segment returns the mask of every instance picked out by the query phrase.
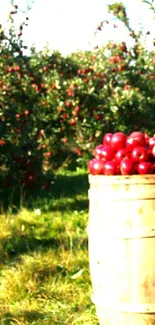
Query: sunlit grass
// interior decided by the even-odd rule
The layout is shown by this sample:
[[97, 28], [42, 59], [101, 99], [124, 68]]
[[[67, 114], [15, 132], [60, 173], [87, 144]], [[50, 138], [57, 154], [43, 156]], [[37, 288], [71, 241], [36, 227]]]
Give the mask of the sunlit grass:
[[0, 222], [0, 325], [7, 325], [17, 324], [24, 325], [30, 324], [35, 325], [48, 325], [57, 324], [61, 325], [65, 324], [70, 325], [98, 325], [95, 313], [95, 309], [91, 301], [91, 285], [89, 271], [87, 233], [86, 229], [88, 220], [87, 176], [83, 172], [70, 175], [58, 175], [53, 186], [53, 193], [45, 193], [45, 196], [32, 198], [26, 204], [26, 208], [23, 207], [21, 211], [15, 215], [9, 213], [1, 217]]

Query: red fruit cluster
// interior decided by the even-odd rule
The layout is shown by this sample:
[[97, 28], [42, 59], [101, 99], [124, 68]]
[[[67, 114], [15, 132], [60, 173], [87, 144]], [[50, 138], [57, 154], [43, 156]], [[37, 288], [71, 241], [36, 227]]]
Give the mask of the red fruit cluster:
[[116, 175], [151, 174], [155, 173], [155, 136], [151, 137], [144, 133], [137, 131], [138, 132], [133, 132], [128, 136], [122, 132], [118, 132], [113, 134], [109, 133], [105, 134], [103, 138], [103, 143], [97, 146], [94, 151], [94, 158], [88, 162], [88, 169], [90, 174], [95, 175]]

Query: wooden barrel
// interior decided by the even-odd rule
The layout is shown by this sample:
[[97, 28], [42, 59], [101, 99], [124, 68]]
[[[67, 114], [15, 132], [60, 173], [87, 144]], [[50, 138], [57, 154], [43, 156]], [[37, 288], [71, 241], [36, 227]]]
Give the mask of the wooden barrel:
[[92, 284], [92, 299], [96, 306], [96, 311], [101, 325], [151, 325], [155, 324], [155, 175], [107, 176], [95, 176], [89, 175], [89, 182], [90, 186], [89, 193], [89, 218], [88, 231], [89, 253], [90, 272]]

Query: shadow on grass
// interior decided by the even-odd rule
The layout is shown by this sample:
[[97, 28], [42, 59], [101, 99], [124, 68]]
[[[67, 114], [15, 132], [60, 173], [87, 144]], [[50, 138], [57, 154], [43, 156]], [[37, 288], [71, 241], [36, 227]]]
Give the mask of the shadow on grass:
[[[48, 249], [50, 247], [56, 249], [62, 244], [66, 249], [70, 249], [70, 239], [67, 237], [65, 228], [63, 223], [56, 227], [54, 223], [54, 213], [58, 213], [66, 215], [66, 223], [73, 216], [73, 225], [74, 223], [74, 211], [78, 212], [83, 211], [88, 211], [88, 201], [86, 197], [88, 189], [88, 174], [81, 174], [79, 175], [71, 175], [67, 176], [63, 175], [58, 175], [55, 180], [54, 184], [52, 183], [50, 189], [35, 192], [25, 198], [24, 202], [24, 206], [30, 210], [34, 209], [34, 203], [36, 208], [41, 209], [42, 212], [53, 212], [51, 222], [51, 216], [41, 224], [37, 223], [34, 216], [34, 223], [29, 222], [26, 220], [21, 220], [22, 224], [12, 229], [9, 237], [4, 239], [2, 243], [2, 250], [1, 253], [4, 264], [6, 255], [7, 255], [6, 264], [11, 258], [16, 259], [21, 254], [35, 251]], [[75, 247], [83, 246], [87, 245], [85, 238], [77, 237], [76, 232], [73, 236], [73, 243]], [[19, 230], [24, 225], [28, 231], [26, 233]], [[75, 224], [73, 228], [77, 228]], [[39, 216], [35, 217], [39, 219]], [[78, 198], [75, 196], [79, 195]], [[82, 232], [81, 225], [80, 227]]]
[[[57, 238], [38, 239], [34, 237], [26, 235], [20, 236], [12, 235], [8, 240], [7, 239], [3, 245], [3, 250], [5, 253], [3, 258], [3, 251], [1, 254], [3, 263], [8, 263], [8, 259], [11, 258], [17, 257], [22, 254], [25, 253], [32, 252], [51, 247], [57, 248], [59, 245], [60, 244], [58, 240], [55, 239]], [[7, 255], [7, 259], [6, 257]]]
[[0, 321], [2, 321], [4, 322], [0, 324], [6, 325], [10, 325], [13, 324], [14, 321], [21, 318], [30, 323], [34, 321], [40, 321], [45, 319], [46, 316], [47, 318], [46, 314], [40, 313], [42, 312], [37, 311], [33, 310], [35, 311], [25, 311], [19, 314], [8, 313], [2, 314], [0, 317]]
[[71, 246], [70, 237], [71, 235], [72, 239], [72, 245], [75, 250], [82, 249], [87, 249], [88, 245], [86, 230], [81, 227], [81, 231], [80, 236], [77, 231], [70, 232], [70, 236], [66, 234], [66, 230], [64, 225], [62, 224], [57, 227], [53, 227], [49, 223], [49, 221], [43, 225], [36, 225], [34, 228], [34, 224], [24, 221], [24, 225], [29, 229], [27, 234], [21, 232], [17, 234], [16, 230], [12, 231], [9, 237], [2, 241], [1, 242], [1, 248], [0, 252], [1, 256], [1, 262], [7, 265], [17, 260], [23, 254], [30, 254], [34, 252], [44, 252], [51, 248], [58, 251], [59, 247], [63, 247], [66, 251], [70, 251]]
[[87, 192], [88, 188], [88, 176], [87, 174], [83, 174], [81, 175], [66, 176], [64, 175], [58, 175], [53, 185], [51, 194], [53, 198], [60, 198], [61, 196], [68, 197], [73, 197], [78, 194], [82, 194]]
[[[42, 212], [57, 212], [57, 211], [66, 213], [68, 212], [75, 211], [79, 212], [82, 210], [87, 211], [88, 209], [88, 199], [76, 199], [71, 202], [69, 202], [68, 203], [67, 198], [60, 201], [54, 201], [53, 199], [49, 199], [48, 202], [47, 207], [44, 207], [44, 203], [43, 200], [36, 200], [35, 202], [35, 206], [40, 209], [41, 209]], [[26, 207], [29, 209], [31, 209], [34, 207], [34, 203], [33, 201], [28, 203]], [[47, 201], [47, 198], [46, 199]]]
[[[4, 189], [0, 203], [3, 207], [1, 208], [5, 213], [11, 206], [13, 213], [18, 212], [21, 207], [21, 205], [31, 210], [34, 208], [34, 203], [36, 202], [44, 209], [45, 200], [49, 202], [49, 211], [53, 210], [54, 212], [55, 208], [50, 203], [51, 200], [58, 200], [62, 198], [74, 198], [78, 195], [87, 195], [88, 189], [88, 174], [86, 173], [84, 174], [62, 175], [58, 175], [54, 178], [53, 175], [47, 175], [45, 182], [48, 188], [44, 188], [42, 184], [38, 183], [35, 188], [30, 188], [28, 192], [23, 192], [21, 195], [20, 189], [16, 188], [12, 191], [11, 189]], [[80, 209], [86, 209], [86, 200], [81, 200], [81, 204], [80, 201], [70, 204], [70, 208], [68, 205], [68, 209], [74, 209], [78, 210], [78, 206], [82, 205]], [[58, 207], [62, 211], [67, 207], [60, 203]]]
[[[41, 251], [46, 251], [51, 247], [56, 250], [61, 246], [62, 248], [62, 244], [64, 248], [69, 251], [70, 249], [70, 239], [65, 237], [65, 235], [63, 238], [64, 232], [63, 230], [62, 233], [59, 234], [60, 238], [49, 237], [48, 235], [44, 234], [43, 238], [38, 239], [34, 237], [30, 236], [17, 236], [13, 236], [6, 241], [3, 246], [3, 250], [1, 252], [1, 261], [3, 264], [7, 264], [12, 263], [11, 260], [18, 259], [19, 256], [23, 254], [31, 253]], [[88, 243], [86, 238], [82, 238], [79, 240], [78, 238], [74, 238], [72, 242], [74, 249], [85, 248], [87, 248]]]
[[[67, 176], [63, 175], [58, 175], [51, 185], [47, 190], [42, 190], [37, 192], [32, 196], [27, 197], [25, 201], [25, 207], [30, 210], [34, 210], [34, 205], [42, 211], [50, 212], [51, 211], [56, 211], [58, 210], [63, 212], [66, 211], [76, 210], [77, 211], [84, 210], [88, 209], [88, 199], [84, 198], [84, 196], [87, 196], [88, 190], [88, 177], [87, 173], [82, 175], [71, 175]], [[75, 198], [78, 195], [80, 195], [80, 199]], [[67, 199], [72, 199], [69, 203]]]

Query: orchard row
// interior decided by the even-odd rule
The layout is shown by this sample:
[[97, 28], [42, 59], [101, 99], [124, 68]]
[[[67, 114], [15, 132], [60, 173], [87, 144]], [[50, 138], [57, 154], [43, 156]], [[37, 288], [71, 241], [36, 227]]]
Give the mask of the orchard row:
[[[50, 169], [53, 170], [61, 165], [74, 164], [75, 168], [78, 164], [85, 164], [91, 156], [94, 148], [99, 142], [105, 133], [123, 132], [127, 134], [137, 130], [151, 134], [155, 134], [155, 99], [153, 95], [155, 90], [155, 51], [148, 52], [142, 45], [139, 36], [134, 33], [130, 33], [133, 40], [131, 49], [125, 42], [115, 44], [110, 42], [99, 49], [84, 52], [80, 51], [64, 57], [58, 52], [43, 51], [38, 54], [33, 48], [30, 56], [24, 55], [24, 48], [22, 37], [28, 18], [16, 34], [12, 28], [8, 36], [1, 30], [0, 45], [1, 49], [0, 64], [0, 145], [1, 152], [0, 163], [3, 178], [2, 185], [11, 186], [17, 182], [24, 187], [38, 184], [41, 175]], [[115, 5], [114, 14], [120, 14], [126, 24], [124, 9]], [[17, 8], [10, 13], [11, 17], [15, 15]], [[46, 189], [46, 184], [41, 185]]]

